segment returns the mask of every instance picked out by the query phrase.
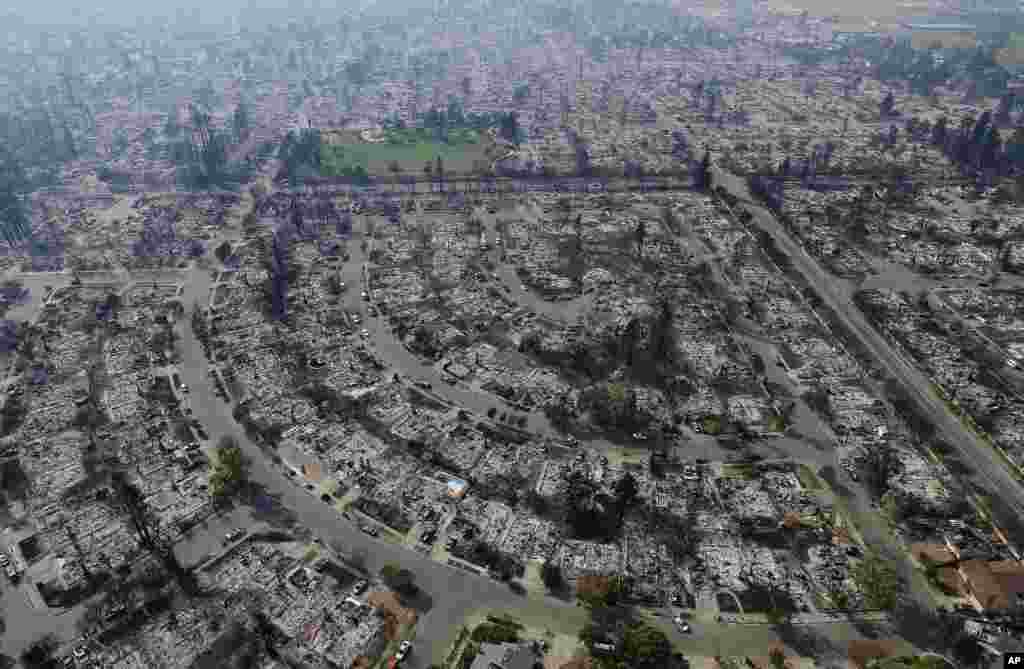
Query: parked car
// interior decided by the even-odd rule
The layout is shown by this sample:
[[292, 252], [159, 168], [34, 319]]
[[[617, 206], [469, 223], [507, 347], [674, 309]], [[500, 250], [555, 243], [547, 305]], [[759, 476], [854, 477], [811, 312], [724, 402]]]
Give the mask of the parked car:
[[236, 541], [242, 538], [246, 533], [245, 529], [238, 528], [228, 532], [225, 536], [225, 542], [230, 543]]
[[680, 616], [676, 616], [673, 621], [679, 630], [684, 633], [690, 633], [691, 629], [690, 625]]
[[358, 596], [365, 592], [368, 587], [368, 582], [365, 580], [358, 580], [353, 586], [351, 591], [353, 596]]

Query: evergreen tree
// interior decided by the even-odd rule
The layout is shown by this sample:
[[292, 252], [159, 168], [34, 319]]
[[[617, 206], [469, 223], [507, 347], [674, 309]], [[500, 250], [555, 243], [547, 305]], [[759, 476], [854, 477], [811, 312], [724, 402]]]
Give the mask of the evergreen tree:
[[513, 111], [502, 116], [499, 131], [500, 136], [507, 141], [518, 145], [519, 141], [519, 129], [517, 113]]
[[981, 114], [974, 126], [971, 139], [971, 143], [972, 147], [980, 147], [990, 126], [992, 118], [992, 114], [990, 111], [986, 111]]
[[1003, 128], [1011, 123], [1010, 112], [1016, 104], [1015, 94], [1012, 91], [1000, 97], [999, 105], [996, 113], [994, 119], [995, 124]]
[[980, 165], [982, 169], [994, 169], [998, 168], [999, 158], [1001, 154], [1001, 141], [999, 133], [996, 127], [992, 126], [988, 130], [982, 143], [980, 155]]
[[880, 114], [883, 119], [892, 115], [894, 111], [894, 98], [893, 94], [890, 90], [883, 99], [880, 105]]
[[248, 131], [250, 124], [248, 104], [244, 100], [239, 102], [235, 110], [233, 117], [233, 128], [236, 141], [242, 141]]
[[15, 243], [28, 238], [30, 234], [29, 222], [22, 197], [28, 189], [29, 183], [20, 161], [4, 144], [0, 142], [0, 232], [7, 243]]
[[931, 139], [933, 144], [941, 147], [945, 146], [947, 130], [947, 118], [942, 115], [936, 122], [931, 131]]
[[712, 186], [711, 159], [709, 150], [706, 150], [697, 171], [696, 185], [699, 190], [710, 190]]
[[1024, 170], [1024, 125], [1018, 125], [1015, 129], [1006, 146], [1007, 159], [1012, 167], [1018, 172]]

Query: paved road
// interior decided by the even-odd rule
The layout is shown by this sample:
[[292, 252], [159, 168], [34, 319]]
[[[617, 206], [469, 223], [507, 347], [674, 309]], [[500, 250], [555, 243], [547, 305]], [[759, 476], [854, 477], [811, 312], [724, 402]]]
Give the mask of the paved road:
[[[365, 554], [365, 563], [371, 573], [376, 574], [385, 563], [395, 563], [412, 571], [417, 581], [434, 600], [433, 607], [421, 620], [416, 635], [423, 640], [423, 652], [416, 653], [405, 666], [417, 669], [426, 668], [433, 645], [444, 650], [458, 622], [469, 611], [480, 606], [514, 609], [525, 605], [526, 600], [514, 594], [505, 585], [433, 561], [407, 548], [367, 536], [329, 507], [287, 478], [282, 469], [272, 464], [266, 454], [247, 437], [231, 416], [230, 407], [216, 396], [208, 374], [209, 366], [186, 318], [179, 325], [181, 356], [179, 372], [184, 383], [190, 387], [194, 417], [201, 421], [213, 442], [225, 435], [233, 436], [251, 461], [249, 478], [263, 487], [277, 505], [292, 512], [297, 522], [311, 531], [329, 545], [342, 545], [347, 552]], [[184, 298], [186, 305], [194, 299], [202, 299], [211, 282], [208, 273], [197, 271], [186, 288]], [[550, 598], [544, 603], [554, 609], [571, 606]]]
[[[554, 302], [545, 300], [533, 291], [526, 288], [512, 265], [502, 260], [503, 246], [497, 243], [498, 236], [497, 225], [500, 214], [492, 214], [484, 207], [478, 207], [474, 213], [482, 220], [491, 246], [490, 259], [495, 267], [495, 272], [505, 292], [513, 302], [553, 321], [568, 324], [575, 324], [581, 316], [587, 313], [590, 307], [590, 296], [582, 296], [567, 300]], [[517, 215], [527, 220], [536, 220], [538, 213], [532, 208], [517, 204]]]
[[[787, 654], [816, 657], [825, 666], [832, 666], [827, 661], [840, 660], [847, 654], [849, 642], [865, 638], [865, 626], [844, 620], [809, 624], [795, 624], [786, 629], [767, 624], [719, 624], [711, 617], [704, 615], [686, 618], [692, 629], [689, 633], [682, 633], [672, 621], [674, 611], [663, 609], [658, 611], [658, 615], [646, 615], [646, 619], [664, 632], [676, 648], [686, 655], [711, 657], [736, 655], [767, 656], [768, 649], [781, 643], [787, 650]], [[900, 650], [913, 653], [914, 649], [908, 643], [899, 640]]]
[[822, 493], [825, 501], [845, 511], [853, 522], [867, 545], [877, 551], [893, 565], [902, 581], [909, 587], [903, 596], [912, 598], [921, 610], [935, 610], [939, 605], [933, 595], [933, 591], [924, 574], [913, 566], [904, 547], [891, 532], [886, 521], [872, 504], [872, 499], [864, 487], [848, 478], [840, 467], [834, 467], [838, 479], [832, 493]]
[[965, 461], [971, 462], [994, 494], [999, 494], [1018, 515], [1024, 516], [1024, 490], [995, 451], [962, 425], [958, 419], [948, 413], [944, 405], [929, 394], [930, 382], [924, 374], [892, 348], [882, 335], [872, 327], [849, 297], [836, 290], [833, 278], [799, 246], [771, 214], [755, 202], [743, 180], [725, 171], [714, 168], [714, 184], [720, 185], [743, 202], [753, 216], [752, 223], [772, 236], [781, 251], [789, 257], [795, 267], [814, 288], [821, 299], [843, 322], [846, 327], [875, 358], [905, 389], [924, 414], [959, 452]]
[[[359, 243], [349, 243], [350, 259], [340, 267], [341, 280], [349, 285], [343, 301], [347, 310], [361, 313], [363, 318], [362, 327], [368, 331], [367, 343], [389, 369], [388, 374], [398, 372], [401, 378], [429, 382], [432, 387], [431, 393], [447, 402], [483, 416], [492, 408], [500, 413], [511, 412], [509, 406], [500, 398], [488, 392], [462, 384], [450, 385], [443, 381], [440, 369], [425, 362], [408, 350], [394, 334], [386, 317], [369, 315], [368, 303], [362, 301], [360, 294], [364, 287], [362, 269], [365, 264], [371, 271], [375, 265], [370, 264]], [[558, 435], [543, 413], [535, 411], [527, 413], [527, 429], [535, 433]]]

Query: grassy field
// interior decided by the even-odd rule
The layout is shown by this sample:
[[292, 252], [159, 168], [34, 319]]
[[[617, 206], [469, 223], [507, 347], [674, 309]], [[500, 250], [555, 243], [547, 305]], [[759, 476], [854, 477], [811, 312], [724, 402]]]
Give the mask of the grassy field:
[[605, 452], [610, 464], [621, 465], [625, 464], [644, 465], [648, 462], [650, 451], [646, 449], [616, 447]]
[[824, 484], [814, 472], [806, 465], [800, 464], [797, 469], [797, 476], [802, 486], [806, 489], [816, 491], [824, 489]]
[[[910, 1], [869, 0], [852, 5], [838, 5], [833, 2], [824, 2], [820, 0], [793, 0], [785, 4], [797, 10], [806, 10], [810, 16], [825, 17], [832, 17], [836, 18], [835, 30], [858, 32], [897, 27], [901, 19], [919, 19], [928, 15], [927, 3]], [[877, 26], [872, 23], [877, 22]]]
[[321, 172], [328, 177], [338, 175], [346, 168], [362, 167], [368, 174], [382, 176], [391, 175], [389, 167], [393, 161], [398, 163], [404, 175], [421, 176], [426, 163], [440, 157], [444, 164], [445, 170], [459, 173], [472, 172], [478, 161], [490, 162], [485, 152], [490, 145], [490, 139], [472, 130], [460, 130], [449, 133], [448, 142], [439, 142], [421, 129], [385, 131], [385, 142], [375, 143], [365, 142], [355, 132], [338, 132], [327, 136], [321, 147]]
[[[519, 636], [524, 639], [546, 639], [551, 646], [548, 656], [562, 661], [555, 666], [560, 666], [581, 651], [578, 639], [579, 632], [589, 620], [589, 613], [585, 607], [553, 610], [546, 606], [542, 598], [529, 598], [524, 600], [523, 606], [512, 610], [492, 610], [484, 608], [467, 612], [462, 621], [452, 621], [471, 630], [486, 620], [486, 615], [494, 615], [515, 621], [525, 627]], [[446, 650], [438, 650], [432, 661], [439, 664], [444, 663], [453, 644], [458, 641], [458, 627], [452, 626], [452, 639]]]
[[736, 478], [746, 480], [753, 480], [755, 476], [753, 465], [747, 464], [723, 464], [721, 468], [722, 476], [728, 478]]

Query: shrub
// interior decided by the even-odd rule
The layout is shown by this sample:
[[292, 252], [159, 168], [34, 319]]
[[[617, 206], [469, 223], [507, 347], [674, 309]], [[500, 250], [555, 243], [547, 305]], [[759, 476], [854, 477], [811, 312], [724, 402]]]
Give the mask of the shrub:
[[479, 643], [515, 643], [519, 641], [519, 636], [516, 630], [504, 625], [492, 624], [482, 624], [473, 631], [471, 637], [474, 642]]

